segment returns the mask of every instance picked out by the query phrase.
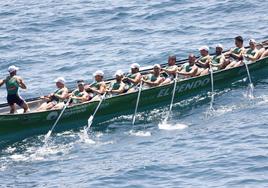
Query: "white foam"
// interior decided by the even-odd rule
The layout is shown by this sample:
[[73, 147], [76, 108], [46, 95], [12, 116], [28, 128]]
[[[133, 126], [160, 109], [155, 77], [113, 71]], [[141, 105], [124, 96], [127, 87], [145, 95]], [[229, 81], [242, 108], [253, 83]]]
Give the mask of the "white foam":
[[86, 144], [95, 144], [97, 143], [93, 140], [89, 138], [85, 138], [84, 141]]
[[99, 141], [98, 145], [103, 145], [114, 144], [115, 142], [111, 140], [112, 141], [100, 142]]
[[163, 122], [162, 120], [162, 122], [158, 124], [159, 129], [166, 130], [182, 130], [189, 127], [187, 126], [189, 125], [178, 123], [174, 125], [167, 123], [168, 122], [164, 120]]
[[10, 146], [4, 151], [8, 153], [13, 153], [16, 149], [17, 148], [13, 147]]
[[103, 136], [104, 134], [100, 132], [99, 132], [94, 135], [98, 138], [99, 138]]
[[261, 101], [257, 103], [260, 105], [267, 104], [268, 102], [268, 96], [263, 95], [263, 96], [258, 97], [258, 99], [262, 100]]
[[0, 172], [5, 170], [5, 169], [8, 167], [2, 164], [0, 166]]
[[237, 108], [239, 107], [233, 106], [223, 106], [219, 108], [218, 108], [214, 111], [214, 115], [215, 114], [221, 115], [232, 111]]
[[14, 154], [9, 157], [14, 161], [24, 161], [28, 160], [28, 157], [25, 156], [20, 154]]
[[49, 156], [51, 156], [61, 154], [65, 154], [69, 152], [73, 145], [74, 144], [60, 145], [54, 145], [46, 144], [48, 145], [43, 145], [43, 146], [36, 149], [36, 147], [31, 147], [25, 152], [25, 156], [29, 155], [28, 160], [38, 161], [40, 160], [44, 160]]
[[129, 133], [130, 135], [135, 136], [143, 137], [147, 137], [151, 136], [151, 132], [147, 131], [138, 131], [130, 130]]

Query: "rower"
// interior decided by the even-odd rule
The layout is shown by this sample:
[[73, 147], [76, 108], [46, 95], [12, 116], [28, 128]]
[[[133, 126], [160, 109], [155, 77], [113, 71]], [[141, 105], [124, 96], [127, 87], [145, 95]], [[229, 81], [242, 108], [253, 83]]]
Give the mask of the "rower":
[[85, 86], [84, 80], [78, 80], [77, 82], [77, 86], [78, 88], [74, 90], [70, 95], [69, 93], [69, 97], [71, 97], [72, 98], [70, 103], [75, 104], [81, 103], [91, 100], [93, 98], [93, 94], [89, 95], [85, 90], [84, 86]]
[[4, 84], [6, 84], [7, 96], [7, 101], [10, 107], [10, 114], [14, 114], [16, 110], [16, 106], [14, 105], [16, 104], [22, 108], [23, 108], [25, 114], [29, 109], [28, 105], [25, 101], [19, 94], [19, 88], [25, 89], [27, 88], [22, 78], [16, 75], [19, 68], [13, 65], [8, 68], [9, 76], [7, 76], [4, 80], [0, 80], [0, 87]]
[[43, 111], [53, 109], [59, 109], [63, 107], [64, 105], [64, 103], [69, 96], [68, 94], [68, 90], [66, 86], [65, 85], [66, 80], [62, 77], [58, 77], [58, 78], [54, 80], [56, 84], [57, 90], [53, 93], [52, 93], [47, 96], [42, 96], [39, 98], [46, 100], [37, 110], [38, 111]]
[[104, 77], [104, 72], [100, 70], [96, 71], [93, 75], [95, 80], [96, 81], [89, 85], [87, 85], [85, 86], [85, 90], [90, 93], [93, 93], [94, 94], [94, 98], [91, 100], [95, 99], [93, 100], [97, 100], [99, 99], [99, 95], [101, 95], [105, 93], [106, 91], [106, 85], [103, 79]]
[[154, 87], [159, 85], [166, 79], [160, 75], [161, 67], [159, 64], [155, 64], [153, 67], [153, 73], [152, 73], [147, 76], [143, 77], [142, 81], [145, 83], [145, 88], [146, 86], [150, 88], [150, 87]]
[[224, 53], [224, 54], [226, 58], [230, 58], [230, 64], [227, 65], [226, 69], [239, 66], [240, 65], [242, 65], [241, 59], [242, 61], [243, 57], [244, 56], [242, 56], [245, 50], [245, 48], [243, 46], [243, 38], [241, 36], [237, 36], [236, 38], [235, 36], [235, 43], [236, 47], [231, 49], [227, 52]]
[[216, 47], [215, 54], [212, 58], [212, 62], [211, 60], [210, 64], [212, 67], [213, 71], [215, 71], [223, 69], [225, 66], [225, 57], [223, 53], [221, 52], [223, 52], [223, 48], [222, 44], [217, 44]]
[[[258, 43], [257, 45], [256, 43], [256, 47], [258, 50], [258, 54], [257, 59], [261, 59], [263, 55], [263, 53], [264, 55], [266, 50], [263, 44], [262, 43]], [[268, 52], [268, 50], [266, 51]], [[268, 57], [268, 53], [267, 54]]]
[[211, 58], [209, 54], [209, 47], [207, 46], [203, 46], [199, 48], [199, 50], [201, 57], [196, 60], [196, 65], [203, 71], [200, 74], [200, 76], [207, 74], [208, 74], [209, 68], [209, 64], [211, 60]]
[[247, 62], [248, 61], [256, 61], [258, 57], [259, 53], [258, 49], [256, 47], [256, 41], [254, 39], [250, 39], [249, 42], [249, 44], [250, 48], [246, 50], [244, 56]]
[[264, 51], [261, 56], [260, 59], [267, 57], [268, 57], [268, 49]]
[[122, 82], [124, 81], [122, 81], [124, 73], [120, 70], [118, 70], [117, 72], [116, 70], [115, 77], [115, 81], [112, 81], [110, 84], [110, 88], [109, 86], [108, 92], [114, 95], [116, 95], [121, 94], [125, 92], [125, 83]]
[[175, 78], [178, 67], [176, 65], [176, 56], [169, 56], [168, 61], [168, 66], [164, 68], [162, 68], [162, 72], [167, 73], [168, 75], [168, 76], [164, 81], [162, 84], [162, 85], [170, 83], [174, 78]]
[[267, 40], [263, 42], [258, 44], [257, 47], [259, 50], [259, 59], [261, 59], [267, 57], [268, 57], [268, 49], [266, 50], [267, 49], [263, 46], [266, 45], [267, 47], [268, 43], [268, 40]]
[[195, 55], [191, 53], [192, 54], [189, 54], [188, 58], [188, 62], [184, 63], [178, 70], [177, 73], [180, 75], [182, 75], [188, 78], [189, 77], [199, 76], [198, 75], [203, 71], [199, 71], [198, 65], [197, 67], [195, 63], [196, 59]]
[[123, 81], [126, 85], [125, 86], [128, 91], [127, 91], [128, 93], [133, 92], [137, 90], [138, 90], [137, 85], [138, 84], [139, 84], [142, 78], [142, 77], [141, 73], [139, 73], [140, 65], [138, 63], [134, 63], [132, 64], [131, 65], [131, 69], [130, 74], [128, 74], [125, 78], [124, 76]]

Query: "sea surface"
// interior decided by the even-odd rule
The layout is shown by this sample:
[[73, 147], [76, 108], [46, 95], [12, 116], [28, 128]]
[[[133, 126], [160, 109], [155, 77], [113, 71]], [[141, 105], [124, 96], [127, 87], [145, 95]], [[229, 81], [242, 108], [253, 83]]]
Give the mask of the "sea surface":
[[[164, 106], [139, 113], [137, 117], [138, 123], [133, 127], [131, 123], [131, 116], [123, 116], [108, 122], [108, 128], [103, 131], [91, 131], [88, 139], [84, 140], [82, 131], [69, 131], [53, 134], [49, 145], [43, 146], [44, 135], [33, 137], [11, 145], [0, 151], [0, 187], [171, 187], [268, 187], [268, 78], [256, 78], [253, 73], [252, 77], [255, 87], [255, 99], [249, 99], [246, 95], [248, 79], [239, 80], [228, 87], [217, 89], [214, 104], [215, 112], [208, 116], [207, 112], [210, 100], [209, 96], [199, 96], [174, 104], [172, 116], [168, 122], [162, 122], [169, 107]], [[156, 0], [152, 1], [128, 0], [48, 0], [44, 1], [32, 0], [0, 0], [0, 78], [7, 76], [7, 67], [14, 64], [20, 68], [18, 74], [23, 77], [28, 87], [26, 91], [21, 90], [21, 95], [26, 98], [40, 96], [54, 91], [55, 87], [53, 80], [59, 76], [65, 76], [69, 87], [73, 87], [77, 79], [84, 79], [91, 83], [93, 72], [99, 69], [104, 70], [106, 79], [112, 77], [115, 71], [119, 69], [127, 72], [131, 63], [139, 63], [143, 67], [158, 63], [165, 63], [169, 55], [175, 54], [178, 59], [185, 59], [190, 52], [198, 54], [198, 46], [209, 45], [212, 53], [216, 43], [223, 43], [225, 50], [234, 46], [233, 38], [238, 35], [243, 35], [246, 45], [251, 37], [259, 41], [268, 40], [268, 1], [246, 0], [209, 0], [205, 1], [183, 0]], [[5, 87], [0, 87], [0, 102], [4, 104], [6, 95]]]

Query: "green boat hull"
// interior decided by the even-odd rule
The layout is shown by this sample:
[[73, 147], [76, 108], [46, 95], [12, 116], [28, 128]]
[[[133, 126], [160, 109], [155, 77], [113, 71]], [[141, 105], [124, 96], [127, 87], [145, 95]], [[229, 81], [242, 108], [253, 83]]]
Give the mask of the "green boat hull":
[[[10, 114], [0, 115], [0, 143], [2, 147], [9, 143], [15, 142], [34, 135], [46, 134], [55, 121], [61, 110], [50, 110], [52, 111], [36, 112], [25, 114], [16, 114], [12, 115]], [[137, 96], [137, 92], [120, 95], [105, 99], [102, 103], [94, 119], [93, 126], [101, 129], [100, 123], [121, 115], [131, 114], [134, 112]], [[71, 106], [66, 109], [57, 126], [56, 127], [55, 132], [73, 129], [78, 129], [87, 124], [87, 119], [94, 111], [99, 101], [95, 101], [93, 102], [85, 103], [74, 106]], [[175, 103], [202, 92], [206, 92], [210, 90], [211, 84], [210, 75], [206, 75], [178, 81], [174, 101]], [[157, 106], [170, 103], [173, 88], [173, 84], [166, 85], [142, 90], [140, 98], [139, 111], [140, 111]], [[246, 76], [247, 75], [245, 66], [241, 66], [227, 70], [222, 70], [214, 73], [214, 82], [216, 86], [227, 84]], [[257, 72], [260, 77], [259, 71], [268, 67], [268, 58], [265, 58], [248, 65], [250, 71], [254, 76]]]

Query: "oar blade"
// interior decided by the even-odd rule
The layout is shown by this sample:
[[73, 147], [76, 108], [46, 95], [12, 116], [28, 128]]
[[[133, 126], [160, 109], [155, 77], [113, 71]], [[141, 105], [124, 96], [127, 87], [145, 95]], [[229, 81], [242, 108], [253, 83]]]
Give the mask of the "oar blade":
[[133, 116], [132, 121], [132, 125], [136, 124], [135, 123], [135, 116]]
[[50, 129], [46, 135], [45, 134], [45, 139], [44, 140], [46, 144], [48, 140], [52, 133], [52, 131]]

